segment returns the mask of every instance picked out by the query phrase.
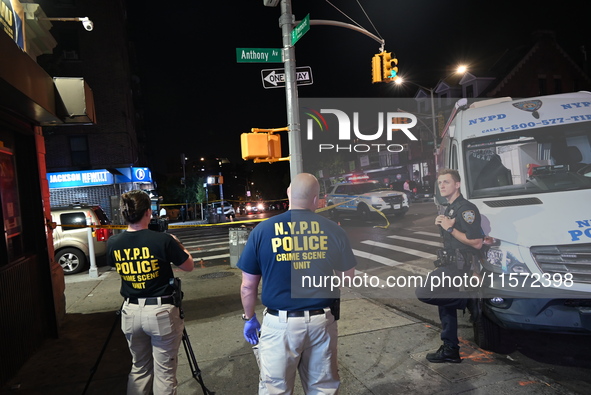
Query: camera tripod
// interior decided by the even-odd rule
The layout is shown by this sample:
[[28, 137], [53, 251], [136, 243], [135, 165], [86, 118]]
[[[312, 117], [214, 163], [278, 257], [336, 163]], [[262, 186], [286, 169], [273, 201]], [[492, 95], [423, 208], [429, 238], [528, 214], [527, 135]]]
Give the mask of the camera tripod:
[[187, 333], [185, 327], [183, 330], [182, 340], [185, 351], [186, 352], [192, 374], [195, 379], [200, 385], [204, 394], [207, 395], [214, 395], [215, 393], [206, 388], [201, 375], [201, 371], [198, 366], [196, 358], [194, 353]]

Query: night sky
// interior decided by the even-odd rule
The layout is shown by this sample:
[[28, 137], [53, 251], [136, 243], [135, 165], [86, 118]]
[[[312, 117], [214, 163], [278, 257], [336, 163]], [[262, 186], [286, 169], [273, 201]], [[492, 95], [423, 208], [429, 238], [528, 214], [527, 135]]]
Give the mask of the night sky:
[[[194, 157], [203, 155], [225, 157], [240, 164], [240, 134], [254, 127], [267, 128], [287, 126], [285, 89], [263, 89], [261, 69], [283, 68], [283, 63], [236, 63], [236, 48], [282, 48], [281, 30], [278, 23], [280, 7], [264, 7], [262, 1], [195, 1], [148, 6], [148, 1], [128, 0], [128, 16], [137, 50], [144, 98], [146, 127], [152, 146], [152, 157], [178, 156], [182, 153]], [[581, 45], [591, 52], [591, 36], [583, 1], [568, 2], [569, 10], [559, 9], [568, 3], [554, 4], [551, 10], [541, 2], [458, 0], [332, 0], [291, 0], [296, 20], [302, 20], [309, 12], [311, 20], [326, 19], [359, 25], [385, 40], [385, 50], [397, 54], [400, 75], [420, 85], [432, 88], [455, 64], [464, 63], [477, 67], [479, 63], [489, 63], [508, 48], [531, 43], [531, 33], [536, 29], [554, 30], [559, 44], [577, 61], [582, 60]], [[380, 44], [363, 34], [339, 27], [313, 25], [296, 45], [296, 65], [312, 67], [313, 85], [298, 87], [298, 97], [413, 97], [417, 88], [393, 88], [389, 84], [371, 84], [371, 57], [380, 50]], [[158, 170], [159, 162], [149, 164]]]

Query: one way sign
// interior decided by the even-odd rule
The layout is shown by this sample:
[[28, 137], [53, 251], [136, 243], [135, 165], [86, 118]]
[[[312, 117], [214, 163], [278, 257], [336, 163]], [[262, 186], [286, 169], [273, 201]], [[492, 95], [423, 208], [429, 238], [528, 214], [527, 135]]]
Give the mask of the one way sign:
[[[284, 69], [262, 69], [261, 73], [263, 85], [265, 89], [274, 88], [280, 88], [285, 87], [286, 80], [285, 75]], [[296, 67], [296, 86], [307, 85], [313, 84], [311, 68], [307, 66], [302, 67]]]

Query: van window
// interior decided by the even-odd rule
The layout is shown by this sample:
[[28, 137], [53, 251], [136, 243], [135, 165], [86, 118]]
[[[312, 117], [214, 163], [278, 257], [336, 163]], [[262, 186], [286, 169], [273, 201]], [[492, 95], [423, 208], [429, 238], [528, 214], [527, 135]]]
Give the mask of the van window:
[[98, 206], [91, 207], [94, 212], [100, 223], [100, 225], [109, 225], [110, 221], [106, 215], [106, 214], [102, 208]]
[[[78, 212], [74, 213], [65, 213], [60, 215], [60, 223], [63, 225], [79, 225], [83, 226], [86, 225], [86, 218], [83, 212]], [[77, 227], [63, 226], [62, 229], [65, 232], [74, 230], [81, 229]]]
[[582, 122], [575, 124], [529, 130], [521, 132], [502, 134], [467, 142], [465, 163], [469, 196], [474, 198], [533, 194], [582, 189], [591, 189], [591, 122]]

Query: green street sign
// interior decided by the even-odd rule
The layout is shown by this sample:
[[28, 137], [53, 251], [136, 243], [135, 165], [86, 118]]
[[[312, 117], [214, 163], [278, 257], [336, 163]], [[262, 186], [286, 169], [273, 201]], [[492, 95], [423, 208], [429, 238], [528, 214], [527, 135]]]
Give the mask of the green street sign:
[[310, 26], [310, 16], [309, 14], [292, 30], [291, 35], [291, 40], [293, 46], [296, 42], [309, 30]]
[[278, 48], [236, 48], [236, 58], [238, 63], [283, 63], [282, 54], [282, 49]]

